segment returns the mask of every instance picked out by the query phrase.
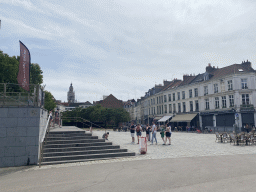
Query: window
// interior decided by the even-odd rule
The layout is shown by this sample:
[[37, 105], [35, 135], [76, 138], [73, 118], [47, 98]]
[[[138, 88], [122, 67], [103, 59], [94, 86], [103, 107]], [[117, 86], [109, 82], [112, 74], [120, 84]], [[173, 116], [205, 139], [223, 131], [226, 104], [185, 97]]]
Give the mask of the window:
[[205, 109], [208, 110], [209, 108], [209, 99], [205, 99]]
[[198, 88], [196, 88], [195, 87], [194, 92], [195, 97], [198, 97]]
[[232, 80], [229, 80], [228, 83], [228, 90], [233, 90], [233, 87]]
[[204, 86], [204, 95], [208, 95], [208, 86]]
[[242, 94], [242, 104], [245, 105], [249, 105], [249, 94]]
[[247, 84], [247, 79], [241, 79], [241, 85], [242, 89], [248, 89]]
[[161, 103], [163, 103], [163, 96], [161, 96]]
[[149, 116], [150, 114], [150, 107], [149, 109]]
[[168, 96], [164, 95], [164, 102], [167, 102], [167, 97]]
[[158, 103], [158, 96], [157, 98], [157, 105]]
[[176, 113], [176, 104], [173, 104], [173, 113]]
[[164, 110], [163, 111], [163, 106], [162, 104], [161, 109], [162, 115]]
[[168, 94], [169, 101], [171, 101], [171, 94]]
[[180, 92], [178, 92], [177, 95], [177, 100], [180, 100]]
[[155, 98], [153, 98], [153, 104], [155, 104]]
[[222, 96], [222, 108], [226, 108], [226, 96]]
[[218, 84], [214, 84], [214, 93], [218, 93]]
[[175, 101], [175, 93], [173, 93], [173, 101]]
[[234, 107], [234, 96], [233, 95], [229, 95], [229, 99], [230, 107]]
[[186, 103], [185, 102], [181, 103], [183, 104], [183, 112], [186, 112]]
[[167, 112], [167, 105], [164, 105], [164, 108], [166, 114]]
[[181, 113], [181, 103], [178, 103], [178, 113]]
[[195, 100], [195, 111], [197, 111], [198, 113], [199, 109], [199, 105], [198, 100]]
[[153, 110], [153, 107], [151, 107], [151, 110], [152, 114], [155, 114]]
[[172, 104], [169, 104], [169, 113], [172, 113]]
[[182, 99], [185, 99], [185, 91], [182, 91]]
[[194, 111], [193, 110], [193, 101], [190, 101], [190, 112]]
[[215, 97], [215, 108], [218, 109], [219, 107], [219, 97]]
[[159, 106], [157, 106], [157, 114], [159, 114]]
[[192, 98], [192, 89], [190, 89], [189, 92], [189, 98]]

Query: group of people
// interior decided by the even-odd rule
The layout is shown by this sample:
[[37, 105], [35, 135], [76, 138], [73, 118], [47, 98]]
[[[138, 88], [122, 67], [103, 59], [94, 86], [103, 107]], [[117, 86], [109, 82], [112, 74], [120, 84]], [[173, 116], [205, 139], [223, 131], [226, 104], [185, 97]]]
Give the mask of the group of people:
[[[152, 146], [153, 144], [154, 139], [156, 144], [157, 144], [157, 140], [156, 135], [158, 130], [160, 129], [160, 131], [161, 137], [163, 141], [163, 145], [166, 145], [168, 139], [169, 141], [169, 145], [171, 145], [171, 126], [167, 124], [165, 125], [167, 126], [162, 126], [160, 127], [156, 126], [154, 122], [153, 122], [152, 126], [147, 125], [146, 128], [146, 135], [147, 139], [149, 142], [151, 141]], [[138, 140], [137, 144], [139, 144], [139, 138], [141, 137], [142, 133], [142, 128], [140, 124], [134, 125], [132, 122], [130, 129], [132, 139], [132, 143], [135, 143], [135, 131]], [[152, 134], [152, 139], [151, 136], [151, 132]]]

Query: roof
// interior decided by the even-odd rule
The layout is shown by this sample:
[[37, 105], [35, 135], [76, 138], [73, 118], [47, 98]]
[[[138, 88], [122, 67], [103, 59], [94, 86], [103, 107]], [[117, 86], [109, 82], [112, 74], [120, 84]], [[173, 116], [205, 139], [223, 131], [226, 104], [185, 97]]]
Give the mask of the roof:
[[[251, 67], [250, 62], [246, 62], [246, 63], [239, 64], [235, 64], [225, 67], [213, 70], [210, 74], [214, 76], [210, 79], [214, 79], [218, 78], [232, 74], [235, 74], [244, 72], [246, 73], [251, 72], [255, 72], [255, 70]], [[239, 71], [239, 69], [242, 69], [242, 71]]]

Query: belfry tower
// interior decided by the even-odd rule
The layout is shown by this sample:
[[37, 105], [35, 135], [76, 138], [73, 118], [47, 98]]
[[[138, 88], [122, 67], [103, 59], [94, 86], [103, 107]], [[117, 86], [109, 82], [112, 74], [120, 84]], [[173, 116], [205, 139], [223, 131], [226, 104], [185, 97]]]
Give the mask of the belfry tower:
[[75, 101], [75, 92], [73, 91], [73, 87], [71, 82], [69, 89], [68, 94], [67, 92], [67, 97], [68, 103], [74, 103]]

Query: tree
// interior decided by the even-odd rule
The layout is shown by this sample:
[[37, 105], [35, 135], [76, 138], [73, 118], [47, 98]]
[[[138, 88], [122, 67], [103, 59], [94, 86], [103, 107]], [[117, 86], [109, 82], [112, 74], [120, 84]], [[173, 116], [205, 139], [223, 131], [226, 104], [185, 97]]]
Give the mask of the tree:
[[49, 111], [53, 110], [56, 106], [55, 100], [52, 94], [48, 91], [44, 91], [45, 93], [45, 101], [44, 108], [48, 110]]
[[[8, 54], [2, 53], [4, 52], [0, 50], [0, 83], [9, 83], [18, 84], [17, 79], [18, 72], [19, 70], [19, 62], [20, 58], [18, 55], [17, 57], [13, 56], [11, 58]], [[43, 82], [43, 72], [40, 67], [39, 64], [36, 63], [32, 63], [30, 66], [30, 84], [42, 84]]]

